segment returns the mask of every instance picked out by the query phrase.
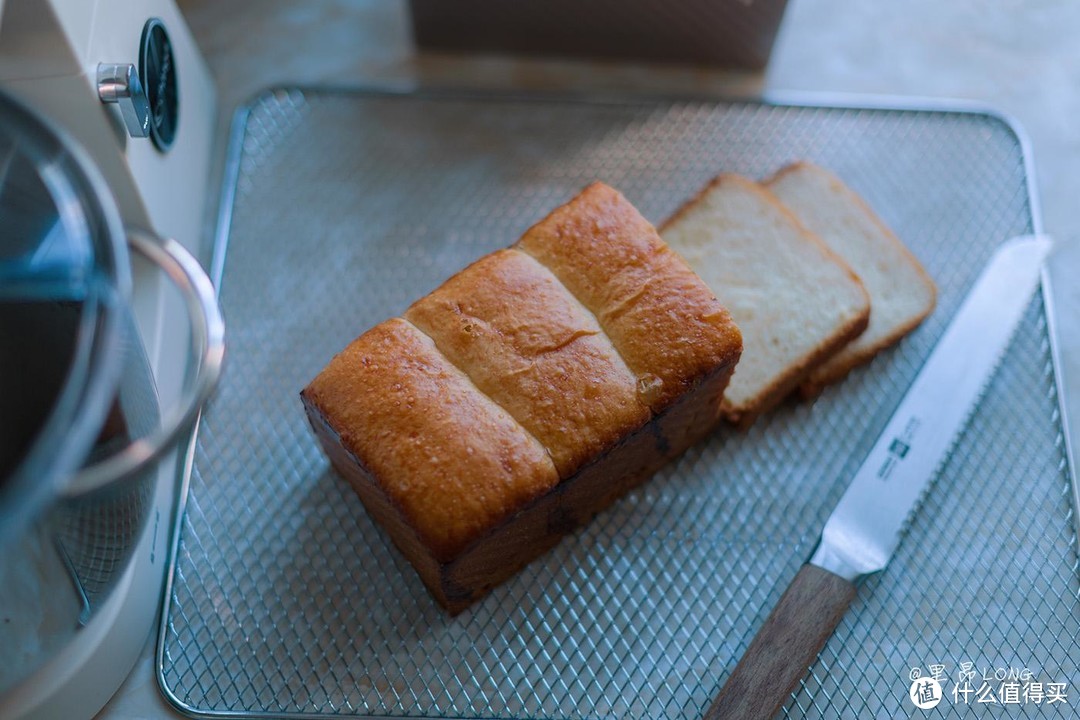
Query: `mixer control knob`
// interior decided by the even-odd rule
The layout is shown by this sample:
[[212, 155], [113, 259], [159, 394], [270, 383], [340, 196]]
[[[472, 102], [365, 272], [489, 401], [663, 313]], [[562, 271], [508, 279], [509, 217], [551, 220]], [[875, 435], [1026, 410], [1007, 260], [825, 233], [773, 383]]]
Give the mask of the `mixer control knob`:
[[135, 64], [107, 64], [103, 63], [98, 65], [97, 76], [97, 87], [99, 99], [105, 103], [114, 103], [119, 105], [126, 129], [132, 137], [142, 138], [150, 135], [150, 108], [148, 99], [137, 70]]

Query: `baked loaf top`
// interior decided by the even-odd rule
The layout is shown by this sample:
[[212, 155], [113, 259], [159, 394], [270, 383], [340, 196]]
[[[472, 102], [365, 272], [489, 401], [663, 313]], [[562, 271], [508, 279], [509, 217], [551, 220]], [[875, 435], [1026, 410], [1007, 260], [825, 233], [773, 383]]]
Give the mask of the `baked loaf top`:
[[361, 336], [333, 360], [302, 394], [386, 493], [439, 562], [450, 560], [480, 536], [615, 446], [701, 380], [734, 364], [741, 353], [741, 333], [711, 291], [618, 192], [597, 182], [529, 230], [515, 247], [485, 256], [412, 305], [401, 319], [388, 320]]
[[[515, 246], [545, 264], [597, 319], [638, 380], [642, 398], [654, 412], [660, 412], [716, 366], [735, 361], [742, 346], [742, 336], [727, 310], [681, 256], [670, 248], [653, 227], [616, 189], [594, 182], [570, 203], [559, 208], [526, 232]], [[724, 258], [713, 259], [723, 265]]]
[[404, 317], [426, 333], [453, 364], [464, 369], [480, 391], [508, 410], [549, 452], [561, 477], [566, 477], [649, 419], [649, 410], [638, 398], [635, 379], [591, 313], [581, 306], [551, 272], [528, 255], [509, 248], [485, 256], [408, 309]]

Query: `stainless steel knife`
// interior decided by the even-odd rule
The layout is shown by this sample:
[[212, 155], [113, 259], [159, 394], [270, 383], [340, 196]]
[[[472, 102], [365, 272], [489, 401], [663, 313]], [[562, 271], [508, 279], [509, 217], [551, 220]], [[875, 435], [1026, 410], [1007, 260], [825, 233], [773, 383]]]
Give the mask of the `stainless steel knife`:
[[814, 554], [794, 578], [747, 649], [706, 714], [705, 720], [766, 720], [774, 716], [809, 669], [854, 598], [857, 578], [883, 570], [900, 542], [907, 521], [966, 422], [998, 364], [1038, 284], [1043, 263], [1052, 243], [1045, 237], [1030, 236], [1009, 240], [995, 252], [915, 379], [828, 520]]

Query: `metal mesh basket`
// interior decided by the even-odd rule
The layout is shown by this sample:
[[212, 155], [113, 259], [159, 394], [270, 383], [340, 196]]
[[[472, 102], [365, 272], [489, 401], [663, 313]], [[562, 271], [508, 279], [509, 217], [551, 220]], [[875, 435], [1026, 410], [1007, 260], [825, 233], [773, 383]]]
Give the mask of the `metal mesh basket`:
[[[564, 99], [281, 91], [264, 94], [237, 123], [227, 244], [220, 298], [230, 325], [230, 363], [220, 391], [203, 419], [159, 645], [161, 685], [176, 706], [198, 714], [242, 715], [519, 718], [676, 718], [700, 715], [815, 542], [824, 521], [985, 260], [1000, 241], [1034, 230], [1023, 147], [1006, 121], [981, 112], [851, 109], [707, 101], [597, 102]], [[621, 190], [652, 221], [659, 222], [719, 170], [761, 176], [798, 157], [830, 167], [870, 202], [922, 260], [940, 287], [938, 309], [916, 332], [810, 404], [789, 403], [758, 422], [747, 434], [721, 429], [461, 616], [446, 617], [322, 455], [306, 424], [297, 393], [352, 337], [404, 308], [479, 255], [503, 246], [591, 180], [601, 179]], [[1042, 305], [1035, 300], [1000, 370], [887, 572], [864, 581], [853, 607], [786, 708], [790, 718], [895, 717], [918, 712], [907, 698], [913, 668], [945, 676], [938, 717], [980, 716], [990, 706], [951, 694], [961, 670], [1011, 669], [1068, 694], [1065, 702], [1032, 701], [992, 709], [1012, 717], [1072, 717], [1080, 696], [1080, 612], [1071, 498]]]

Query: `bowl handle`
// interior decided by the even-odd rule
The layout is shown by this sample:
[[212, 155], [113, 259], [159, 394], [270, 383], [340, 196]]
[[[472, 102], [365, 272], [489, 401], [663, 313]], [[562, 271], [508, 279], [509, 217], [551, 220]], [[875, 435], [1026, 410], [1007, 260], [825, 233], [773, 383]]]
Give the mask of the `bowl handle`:
[[133, 441], [120, 452], [80, 470], [67, 486], [69, 494], [83, 492], [136, 474], [170, 450], [184, 432], [190, 428], [215, 387], [220, 376], [224, 354], [224, 325], [212, 283], [195, 258], [178, 242], [172, 239], [162, 239], [149, 232], [128, 228], [128, 244], [133, 250], [157, 266], [177, 288], [182, 296], [191, 322], [193, 351], [199, 361], [194, 376], [186, 384], [183, 395], [177, 405], [154, 432]]

